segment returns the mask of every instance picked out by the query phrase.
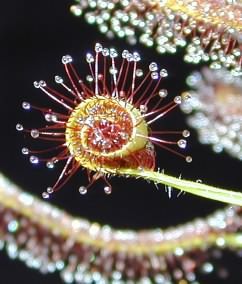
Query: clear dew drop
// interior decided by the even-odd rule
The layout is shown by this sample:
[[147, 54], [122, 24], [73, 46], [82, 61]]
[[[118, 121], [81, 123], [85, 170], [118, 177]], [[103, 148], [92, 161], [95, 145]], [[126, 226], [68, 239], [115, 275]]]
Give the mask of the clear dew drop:
[[181, 140], [178, 140], [177, 144], [179, 148], [184, 149], [185, 149], [187, 145], [187, 141], [183, 139], [179, 139]]
[[48, 199], [49, 198], [49, 194], [46, 192], [44, 192], [43, 191], [42, 196], [44, 199]]
[[134, 61], [133, 55], [130, 53], [128, 53], [127, 58], [126, 56], [127, 61], [132, 62], [130, 61]]
[[93, 77], [91, 75], [87, 75], [86, 78], [87, 81], [89, 82], [93, 82]]
[[44, 80], [43, 80], [39, 81], [40, 88], [41, 87], [46, 87], [47, 84], [46, 83]]
[[23, 131], [24, 127], [23, 129], [23, 125], [18, 123], [16, 126], [16, 130], [19, 131]]
[[34, 164], [38, 164], [39, 162], [39, 161], [38, 157], [34, 156], [30, 156], [30, 160], [29, 158], [30, 162], [30, 163]]
[[214, 269], [213, 265], [211, 263], [207, 262], [203, 264], [202, 268], [202, 272], [206, 274], [207, 274], [211, 273]]
[[117, 51], [113, 48], [111, 48], [110, 51], [110, 57], [113, 58], [117, 57], [118, 55]]
[[19, 224], [17, 220], [12, 220], [8, 223], [7, 227], [9, 232], [11, 233], [15, 233], [18, 229], [19, 228]]
[[196, 182], [198, 183], [202, 183], [202, 180], [201, 179], [197, 179]]
[[177, 104], [181, 104], [182, 101], [181, 96], [177, 96], [174, 98], [174, 102]]
[[104, 57], [109, 56], [109, 49], [107, 48], [103, 48], [102, 54]]
[[183, 129], [182, 136], [186, 138], [190, 136], [190, 131], [185, 129], [184, 131]]
[[54, 77], [56, 83], [58, 84], [62, 84], [63, 82], [63, 78], [57, 75]]
[[139, 109], [140, 107], [140, 110], [141, 113], [146, 113], [148, 109], [149, 108], [145, 105], [140, 105]]
[[161, 69], [160, 71], [160, 75], [163, 79], [164, 78], [168, 76], [168, 73], [166, 69]]
[[29, 149], [25, 147], [23, 147], [21, 151], [23, 155], [28, 155], [29, 153]]
[[191, 163], [192, 161], [192, 157], [190, 156], [186, 156], [185, 160], [186, 160], [187, 163]]
[[86, 55], [86, 59], [87, 63], [91, 63], [94, 62], [94, 58], [92, 54], [88, 53]]
[[193, 74], [187, 77], [186, 82], [190, 87], [196, 87], [196, 86], [201, 80], [201, 74], [198, 72], [194, 72]]
[[127, 58], [127, 57], [129, 53], [129, 51], [127, 50], [123, 50], [122, 54], [122, 58]]
[[70, 55], [66, 55], [62, 57], [62, 63], [65, 64], [71, 63], [73, 60], [71, 56]]
[[79, 193], [83, 195], [85, 195], [87, 192], [87, 188], [84, 186], [80, 186], [79, 189]]
[[22, 104], [22, 108], [25, 110], [29, 110], [31, 107], [30, 103], [26, 102], [23, 102]]
[[143, 75], [143, 70], [141, 69], [137, 69], [135, 74], [136, 74], [137, 77], [142, 77]]
[[53, 161], [49, 161], [46, 163], [46, 167], [50, 169], [53, 169], [54, 167], [54, 162]]
[[39, 137], [39, 131], [36, 129], [32, 129], [31, 132], [31, 137], [36, 139], [37, 138]]
[[152, 72], [151, 74], [151, 78], [155, 80], [159, 78], [159, 76], [158, 72]]
[[45, 113], [45, 120], [48, 122], [52, 121], [51, 120], [51, 114], [47, 113], [46, 115]]
[[34, 85], [35, 88], [40, 88], [40, 83], [38, 81], [34, 81], [33, 85]]
[[47, 113], [46, 115], [45, 113], [45, 120], [48, 122], [56, 122], [57, 120], [57, 116], [54, 114]]
[[117, 68], [113, 67], [110, 67], [109, 69], [109, 73], [113, 75], [118, 73], [118, 72]]
[[52, 194], [54, 191], [55, 190], [51, 187], [47, 187], [47, 192], [48, 194]]
[[156, 62], [152, 62], [151, 64], [150, 62], [149, 69], [151, 72], [156, 71], [158, 70], [158, 66]]
[[95, 50], [98, 54], [98, 52], [102, 52], [103, 48], [101, 44], [100, 43], [96, 43], [95, 46]]
[[165, 89], [161, 89], [158, 93], [158, 94], [161, 98], [165, 98], [168, 94], [167, 90]]
[[112, 190], [113, 189], [109, 186], [105, 186], [104, 188], [104, 192], [107, 194], [111, 194]]
[[134, 52], [133, 55], [134, 61], [137, 62], [141, 60], [141, 58], [138, 52]]

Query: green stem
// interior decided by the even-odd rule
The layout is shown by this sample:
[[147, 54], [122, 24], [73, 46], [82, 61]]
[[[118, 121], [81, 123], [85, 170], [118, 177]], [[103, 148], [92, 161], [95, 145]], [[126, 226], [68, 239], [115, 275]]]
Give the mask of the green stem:
[[166, 174], [149, 170], [124, 169], [119, 169], [118, 174], [139, 178], [142, 178], [148, 181], [152, 181], [157, 184], [163, 184], [192, 194], [210, 199], [219, 201], [230, 204], [242, 206], [242, 193], [224, 189], [217, 187], [207, 185], [199, 182], [195, 182], [178, 178], [173, 177]]

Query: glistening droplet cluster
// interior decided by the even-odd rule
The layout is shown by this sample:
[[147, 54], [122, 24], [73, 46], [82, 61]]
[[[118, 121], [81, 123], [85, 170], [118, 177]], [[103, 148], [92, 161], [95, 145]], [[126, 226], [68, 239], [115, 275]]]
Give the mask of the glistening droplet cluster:
[[242, 244], [242, 216], [241, 207], [229, 207], [218, 211], [205, 218], [196, 219], [185, 224], [163, 230], [163, 229], [144, 230], [140, 231], [115, 229], [107, 225], [101, 225], [97, 223], [92, 223], [85, 219], [74, 217], [64, 211], [52, 206], [21, 190], [0, 174], [0, 250], [5, 249], [10, 259], [17, 259], [25, 263], [27, 267], [37, 270], [44, 274], [59, 273], [64, 283], [97, 284], [119, 283], [140, 284], [194, 284], [205, 283], [199, 280], [201, 274], [204, 281], [214, 274], [223, 278], [229, 276], [229, 270], [219, 266], [216, 261], [221, 258], [224, 250], [229, 249], [237, 254]]
[[211, 145], [214, 152], [218, 153], [225, 152], [234, 157], [242, 161], [242, 82], [240, 77], [234, 77], [226, 70], [212, 70], [205, 68], [200, 72], [195, 72], [187, 78], [188, 85], [193, 89], [188, 92], [191, 94], [191, 100], [182, 102], [181, 108], [188, 116], [187, 120], [189, 125], [197, 130], [199, 141], [203, 144]]
[[144, 0], [140, 1], [92, 0], [76, 0], [77, 3], [70, 8], [74, 15], [79, 16], [83, 14], [88, 23], [98, 25], [100, 32], [105, 34], [110, 37], [116, 36], [120, 38], [126, 38], [130, 44], [134, 44], [138, 41], [149, 47], [154, 47], [160, 53], [174, 53], [180, 48], [186, 47], [186, 52], [185, 59], [188, 63], [211, 62], [211, 68], [218, 69], [222, 67], [230, 69], [235, 76], [241, 75], [242, 52], [241, 39], [240, 34], [242, 30], [242, 7], [240, 1], [212, 0], [200, 1], [202, 0], [187, 0], [183, 1], [173, 0], [152, 1]]

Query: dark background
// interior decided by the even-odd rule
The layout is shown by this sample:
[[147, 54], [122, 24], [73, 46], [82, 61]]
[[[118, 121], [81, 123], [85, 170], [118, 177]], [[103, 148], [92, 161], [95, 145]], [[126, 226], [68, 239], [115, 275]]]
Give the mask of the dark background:
[[[64, 0], [20, 1], [14, 0], [1, 2], [0, 19], [0, 47], [1, 65], [0, 69], [1, 133], [0, 162], [1, 170], [5, 175], [27, 191], [39, 197], [46, 187], [53, 184], [61, 168], [50, 171], [43, 165], [33, 167], [21, 153], [21, 147], [26, 146], [35, 147], [34, 141], [15, 131], [15, 126], [18, 121], [29, 127], [38, 127], [43, 121], [42, 117], [35, 113], [25, 113], [21, 107], [22, 101], [29, 101], [37, 105], [48, 106], [49, 100], [43, 93], [33, 87], [33, 81], [42, 79], [52, 83], [55, 74], [64, 75], [61, 57], [66, 54], [71, 54], [75, 60], [77, 69], [84, 75], [87, 67], [85, 60], [85, 53], [93, 49], [95, 43], [100, 42], [107, 47], [114, 46], [120, 51], [126, 49], [139, 51], [146, 66], [151, 61], [155, 61], [161, 66], [168, 70], [169, 76], [164, 83], [171, 99], [187, 88], [184, 82], [187, 75], [199, 67], [183, 63], [183, 52], [170, 56], [160, 56], [154, 50], [146, 48], [138, 44], [134, 47], [130, 47], [123, 40], [107, 40], [104, 36], [99, 34], [96, 28], [85, 23], [83, 19], [75, 18], [69, 11], [69, 7], [74, 2]], [[86, 196], [80, 196], [78, 186], [88, 184], [86, 175], [81, 171], [61, 190], [47, 201], [62, 208], [75, 215], [85, 217], [92, 221], [109, 224], [118, 228], [143, 228], [166, 227], [182, 223], [197, 217], [202, 217], [225, 205], [220, 203], [195, 197], [187, 194], [177, 197], [178, 192], [174, 191], [170, 200], [162, 185], [158, 191], [153, 185], [140, 180], [117, 178], [112, 179], [113, 192], [109, 197], [103, 193], [103, 182], [97, 182], [91, 189]], [[178, 177], [181, 173], [184, 178], [195, 180], [200, 179], [206, 183], [233, 189], [242, 189], [241, 163], [223, 154], [217, 155], [212, 152], [210, 148], [200, 145], [196, 140], [196, 133], [192, 132], [186, 152], [194, 157], [192, 164], [187, 164], [180, 158], [163, 150], [157, 150], [158, 165], [168, 173]], [[21, 263], [11, 261], [1, 252], [0, 259], [0, 274], [5, 283], [10, 284], [19, 283], [60, 283], [58, 276], [43, 276], [37, 272], [29, 270]], [[177, 108], [156, 126], [169, 130], [186, 128], [184, 115]], [[217, 282], [214, 277], [211, 283], [240, 283], [241, 272], [233, 271], [229, 282]], [[227, 257], [227, 264], [230, 268], [231, 258]]]

